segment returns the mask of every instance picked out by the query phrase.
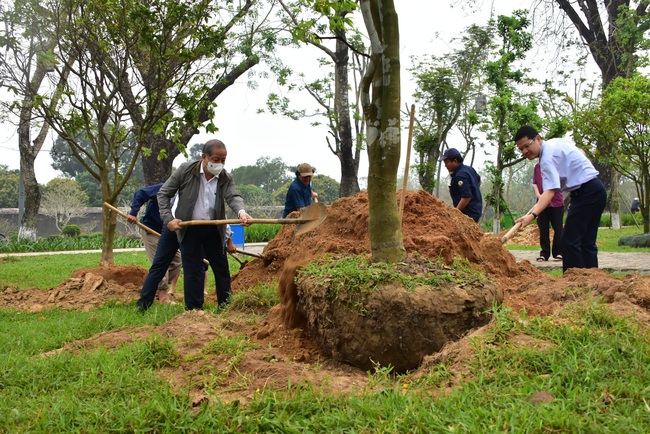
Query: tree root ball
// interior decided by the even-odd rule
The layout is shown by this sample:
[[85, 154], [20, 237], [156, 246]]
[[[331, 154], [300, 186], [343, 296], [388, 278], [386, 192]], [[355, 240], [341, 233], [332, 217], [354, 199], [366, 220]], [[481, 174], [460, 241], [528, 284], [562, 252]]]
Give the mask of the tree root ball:
[[[394, 277], [385, 282], [370, 282], [369, 288], [360, 290], [357, 284], [345, 288], [340, 279], [328, 277], [327, 274], [310, 275], [299, 272], [296, 279], [297, 295], [297, 308], [307, 321], [309, 330], [325, 354], [336, 360], [367, 370], [391, 366], [396, 373], [402, 373], [419, 367], [424, 357], [439, 351], [448, 342], [457, 340], [473, 329], [487, 324], [491, 319], [493, 306], [503, 300], [497, 285], [475, 271], [467, 269], [459, 272], [455, 267], [420, 259], [410, 258], [407, 262], [396, 266], [396, 273], [404, 275], [404, 279]], [[418, 276], [426, 276], [426, 279], [413, 279]], [[334, 264], [339, 260], [332, 258]]]

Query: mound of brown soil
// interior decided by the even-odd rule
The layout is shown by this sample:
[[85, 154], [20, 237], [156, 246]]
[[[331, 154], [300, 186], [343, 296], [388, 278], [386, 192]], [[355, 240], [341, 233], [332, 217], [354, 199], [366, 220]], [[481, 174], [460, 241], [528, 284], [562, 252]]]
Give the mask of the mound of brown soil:
[[[441, 350], [445, 344], [459, 339], [471, 330], [489, 323], [492, 317], [491, 308], [502, 301], [502, 294], [494, 283], [473, 272], [468, 272], [428, 261], [420, 257], [409, 257], [394, 266], [401, 278], [384, 280], [378, 276], [370, 291], [333, 282], [336, 278], [328, 277], [325, 266], [321, 268], [323, 274], [317, 277], [301, 274], [297, 280], [297, 311], [305, 316], [308, 330], [318, 343], [325, 355], [365, 370], [371, 370], [377, 367], [392, 367], [395, 373], [404, 373], [418, 367], [424, 357]], [[335, 258], [329, 263], [334, 264], [345, 258]], [[406, 276], [412, 279], [405, 283]]]
[[[508, 241], [507, 244], [523, 245], [530, 246], [538, 246], [540, 242], [538, 225], [534, 224], [530, 224], [522, 229], [517, 231]], [[504, 229], [499, 235], [499, 237], [503, 237], [507, 233], [509, 229]], [[550, 238], [552, 241], [554, 232], [553, 229], [550, 229]]]
[[[361, 392], [368, 383], [368, 377], [364, 372], [331, 360], [321, 359], [314, 344], [298, 330], [288, 330], [281, 325], [277, 308], [270, 310], [268, 320], [261, 325], [252, 325], [250, 316], [230, 312], [226, 315], [216, 315], [203, 311], [188, 311], [159, 326], [126, 327], [98, 334], [90, 338], [69, 343], [65, 347], [40, 355], [46, 357], [65, 351], [78, 352], [85, 350], [91, 351], [99, 348], [112, 349], [132, 342], [166, 338], [173, 342], [177, 355], [176, 360], [159, 370], [160, 376], [170, 383], [179, 393], [189, 393], [195, 406], [214, 398], [225, 403], [237, 400], [244, 404], [256, 394], [268, 389], [275, 390], [291, 386], [309, 385], [326, 393], [349, 393]], [[242, 335], [249, 336], [249, 340], [242, 340], [241, 345], [248, 348], [240, 354], [232, 354], [214, 346], [214, 342], [224, 338], [240, 339]], [[317, 370], [312, 367], [312, 363], [318, 365]], [[209, 391], [203, 388], [209, 383]]]
[[132, 265], [123, 266], [109, 265], [110, 266], [81, 269], [73, 271], [71, 278], [83, 278], [89, 273], [97, 276], [101, 276], [104, 280], [120, 285], [125, 286], [133, 285], [132, 286], [141, 288], [147, 275], [147, 270], [141, 267]]
[[[425, 191], [407, 191], [404, 207], [402, 228], [404, 248], [409, 252], [416, 252], [425, 257], [434, 260], [441, 257], [448, 265], [455, 258], [466, 258], [472, 266], [487, 273], [503, 287], [510, 287], [515, 280], [539, 278], [543, 274], [529, 263], [517, 263], [515, 258], [501, 246], [500, 238], [485, 234], [477, 224], [471, 219]], [[298, 264], [306, 262], [313, 257], [328, 253], [366, 254], [370, 252], [370, 242], [368, 230], [368, 197], [366, 192], [361, 192], [355, 196], [339, 199], [327, 208], [327, 219], [319, 226], [310, 232], [295, 236], [293, 226], [285, 225], [273, 240], [269, 242], [264, 251], [265, 260], [255, 259], [233, 277], [233, 290], [242, 290], [263, 282], [268, 282], [279, 277], [285, 262], [290, 258]]]
[[86, 311], [101, 305], [110, 300], [114, 300], [126, 303], [138, 298], [146, 270], [137, 266], [111, 266], [80, 270], [75, 271], [72, 278], [67, 279], [55, 288], [44, 290], [37, 288], [32, 288], [21, 290], [13, 288], [6, 288], [0, 292], [0, 307], [4, 307], [27, 310], [33, 312], [39, 312], [46, 308], [78, 309]]

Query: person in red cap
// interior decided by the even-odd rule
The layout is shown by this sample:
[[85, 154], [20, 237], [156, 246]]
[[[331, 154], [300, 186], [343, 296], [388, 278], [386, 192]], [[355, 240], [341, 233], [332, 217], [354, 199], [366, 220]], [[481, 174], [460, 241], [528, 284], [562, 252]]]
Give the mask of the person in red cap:
[[317, 201], [318, 195], [314, 190], [312, 192], [311, 183], [314, 173], [313, 167], [306, 163], [300, 164], [295, 172], [296, 177], [289, 187], [285, 201], [285, 207], [283, 211], [283, 218], [284, 218], [293, 211], [299, 211], [311, 204], [312, 199]]

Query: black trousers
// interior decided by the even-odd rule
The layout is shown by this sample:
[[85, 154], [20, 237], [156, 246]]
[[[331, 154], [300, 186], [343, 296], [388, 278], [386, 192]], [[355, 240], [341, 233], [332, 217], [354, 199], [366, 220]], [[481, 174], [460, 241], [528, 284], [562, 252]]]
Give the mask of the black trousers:
[[164, 224], [163, 226], [155, 255], [148, 273], [145, 279], [138, 304], [146, 308], [150, 307], [153, 303], [157, 290], [159, 282], [163, 279], [168, 268], [175, 256], [179, 248], [178, 239], [176, 233], [170, 230]]
[[229, 302], [231, 291], [231, 282], [227, 256], [224, 243], [221, 239], [217, 226], [213, 225], [200, 225], [198, 226], [189, 226], [184, 235], [180, 246], [184, 272], [184, 297], [186, 309], [202, 309], [204, 302], [203, 286], [205, 273], [202, 261], [204, 256], [210, 264], [215, 278], [217, 301], [220, 307]]
[[[550, 256], [557, 257], [558, 255], [562, 255], [562, 240], [563, 224], [564, 206], [559, 207], [547, 207], [544, 211], [540, 213], [537, 219], [538, 229], [539, 227], [540, 245], [541, 249], [540, 256], [548, 260]], [[550, 234], [550, 229], [551, 225], [554, 231], [553, 241], [551, 247]]]
[[562, 238], [563, 260], [563, 271], [572, 268], [598, 268], [597, 248], [596, 241], [599, 223], [607, 201], [607, 194], [604, 186], [598, 178], [594, 178], [570, 193], [570, 200]]

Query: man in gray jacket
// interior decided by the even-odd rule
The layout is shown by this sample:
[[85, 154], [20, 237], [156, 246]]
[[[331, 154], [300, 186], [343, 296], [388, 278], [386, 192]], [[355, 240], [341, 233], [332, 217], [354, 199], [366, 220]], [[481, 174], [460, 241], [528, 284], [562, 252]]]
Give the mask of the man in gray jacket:
[[[184, 297], [186, 309], [202, 309], [204, 302], [203, 281], [204, 283], [203, 256], [209, 261], [215, 277], [217, 301], [220, 307], [228, 303], [231, 291], [229, 271], [225, 245], [225, 225], [201, 225], [181, 226], [181, 222], [191, 220], [222, 220], [226, 218], [225, 209], [226, 203], [242, 221], [243, 226], [249, 226], [248, 220], [252, 218], [244, 209], [244, 202], [235, 187], [232, 176], [224, 170], [227, 153], [224, 143], [218, 140], [209, 140], [203, 147], [201, 160], [183, 163], [160, 188], [157, 198], [163, 223], [172, 231], [176, 232], [179, 241], [184, 272]], [[171, 200], [178, 192], [178, 198], [174, 216], [171, 209]]]

